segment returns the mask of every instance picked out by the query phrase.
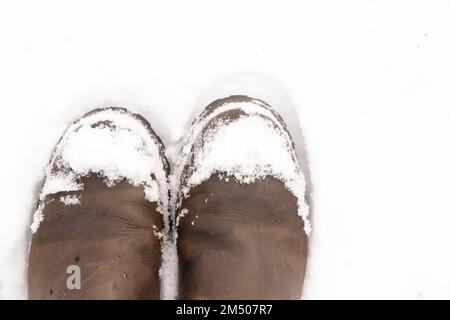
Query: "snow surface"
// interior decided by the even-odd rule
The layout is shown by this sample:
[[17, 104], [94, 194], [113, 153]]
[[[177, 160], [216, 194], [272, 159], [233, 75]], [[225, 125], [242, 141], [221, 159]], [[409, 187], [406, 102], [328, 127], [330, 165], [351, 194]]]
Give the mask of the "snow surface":
[[232, 0], [219, 2], [203, 0], [181, 1], [57, 1], [0, 0], [0, 102], [1, 170], [0, 199], [3, 206], [0, 212], [0, 298], [26, 298], [26, 258], [30, 235], [29, 228], [50, 154], [69, 123], [96, 107], [125, 106], [148, 119], [165, 144], [172, 164], [176, 156], [177, 146], [195, 116], [211, 101], [233, 94], [244, 94], [264, 100], [277, 109], [285, 120], [299, 150], [299, 159], [306, 177], [313, 228], [304, 298], [450, 298], [450, 254], [448, 249], [450, 217], [449, 185], [450, 177], [450, 58], [450, 5], [449, 1], [369, 0], [318, 1]]

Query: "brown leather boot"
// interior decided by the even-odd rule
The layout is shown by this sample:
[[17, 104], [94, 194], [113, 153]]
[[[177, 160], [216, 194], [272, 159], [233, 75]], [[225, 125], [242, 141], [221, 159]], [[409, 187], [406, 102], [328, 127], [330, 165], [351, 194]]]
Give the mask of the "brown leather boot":
[[190, 135], [182, 148], [183, 158], [178, 167], [180, 182], [177, 208], [179, 271], [179, 293], [181, 299], [298, 299], [301, 295], [307, 260], [307, 234], [310, 230], [308, 218], [308, 207], [304, 200], [305, 182], [299, 167], [292, 140], [282, 119], [264, 102], [242, 96], [233, 96], [211, 103], [193, 124]]
[[28, 291], [30, 299], [158, 299], [160, 295], [159, 269], [161, 262], [161, 238], [163, 231], [163, 214], [167, 208], [167, 183], [168, 163], [164, 156], [164, 148], [159, 138], [143, 118], [124, 109], [108, 108], [93, 111], [70, 126], [56, 147], [49, 164], [32, 228], [34, 232], [29, 256], [28, 277]]

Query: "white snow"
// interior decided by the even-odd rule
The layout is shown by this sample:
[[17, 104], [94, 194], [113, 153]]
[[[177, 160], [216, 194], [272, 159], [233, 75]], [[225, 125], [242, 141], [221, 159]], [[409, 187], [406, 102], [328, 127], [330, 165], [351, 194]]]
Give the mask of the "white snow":
[[164, 232], [159, 230], [156, 225], [153, 225], [153, 231], [155, 236], [159, 239], [163, 239], [164, 235]]
[[159, 1], [113, 1], [109, 0], [65, 2], [56, 0], [24, 1], [0, 1], [0, 137], [1, 141], [0, 200], [0, 299], [26, 298], [26, 258], [31, 232], [29, 228], [51, 152], [69, 123], [96, 107], [124, 106], [144, 116], [164, 142], [172, 163], [177, 158], [178, 146], [196, 115], [213, 100], [233, 94], [244, 94], [264, 100], [280, 112], [295, 140], [300, 165], [305, 174], [307, 200], [311, 207], [312, 231], [304, 298], [450, 298], [450, 255], [448, 251], [450, 216], [449, 186], [450, 176], [450, 58], [450, 3], [446, 1], [379, 0], [303, 1], [299, 0]]
[[[175, 220], [176, 222], [175, 224], [178, 228], [179, 224], [180, 219], [181, 219], [187, 215], [189, 211], [187, 208], [182, 208], [179, 213], [180, 214], [176, 215], [176, 220]], [[174, 208], [173, 206], [172, 208]]]
[[[220, 179], [224, 173], [226, 182], [231, 176], [241, 183], [251, 183], [269, 176], [273, 176], [283, 182], [297, 199], [298, 205], [298, 213], [304, 221], [304, 230], [309, 236], [311, 229], [309, 218], [309, 208], [305, 201], [305, 180], [299, 166], [298, 161], [289, 136], [280, 120], [268, 109], [270, 107], [256, 100], [241, 102], [229, 102], [217, 108], [205, 117], [199, 117], [194, 123], [186, 140], [181, 148], [174, 179], [179, 182], [183, 169], [188, 161], [194, 168], [193, 172], [180, 188], [179, 183], [174, 185], [173, 189], [181, 191], [185, 196], [189, 195], [189, 190], [207, 179], [214, 173], [219, 173]], [[222, 119], [205, 130], [205, 126], [213, 119], [219, 115], [230, 110], [238, 110], [244, 113], [237, 119], [226, 122]], [[191, 153], [193, 158], [191, 163]]]
[[81, 204], [80, 197], [79, 197], [75, 195], [67, 195], [65, 196], [61, 196], [60, 198], [60, 202], [61, 202], [66, 206], [72, 206]]

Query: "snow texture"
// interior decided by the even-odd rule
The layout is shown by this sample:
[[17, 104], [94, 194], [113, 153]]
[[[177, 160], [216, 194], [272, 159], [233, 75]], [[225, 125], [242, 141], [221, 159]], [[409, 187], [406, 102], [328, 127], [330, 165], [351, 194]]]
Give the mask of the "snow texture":
[[81, 204], [80, 197], [79, 197], [75, 195], [68, 195], [64, 196], [61, 196], [60, 198], [60, 202], [61, 202], [66, 206], [70, 206], [77, 205]]
[[185, 137], [194, 118], [213, 100], [235, 94], [243, 94], [264, 100], [281, 114], [294, 140], [300, 165], [306, 180], [306, 198], [310, 207], [313, 230], [310, 239], [307, 275], [303, 295], [304, 299], [395, 298], [417, 299], [450, 298], [449, 212], [450, 148], [450, 58], [450, 5], [448, 1], [370, 0], [314, 1], [286, 0], [174, 1], [118, 1], [0, 0], [0, 139], [1, 143], [0, 198], [0, 299], [22, 299], [27, 297], [26, 276], [27, 255], [31, 234], [30, 225], [51, 153], [67, 126], [87, 112], [97, 107], [124, 106], [144, 116], [164, 142], [171, 165], [178, 157], [179, 143]]

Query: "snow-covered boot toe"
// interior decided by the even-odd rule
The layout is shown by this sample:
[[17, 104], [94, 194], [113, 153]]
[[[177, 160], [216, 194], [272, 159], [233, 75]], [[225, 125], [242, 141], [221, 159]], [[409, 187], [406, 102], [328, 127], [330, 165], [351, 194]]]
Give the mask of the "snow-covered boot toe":
[[142, 117], [120, 108], [106, 108], [90, 112], [69, 127], [55, 148], [48, 166], [37, 209], [32, 226], [33, 234], [29, 256], [28, 277], [28, 291], [30, 299], [158, 299], [160, 290], [159, 270], [161, 262], [161, 240], [163, 225], [163, 215], [167, 207], [167, 180], [168, 166], [161, 141]]

